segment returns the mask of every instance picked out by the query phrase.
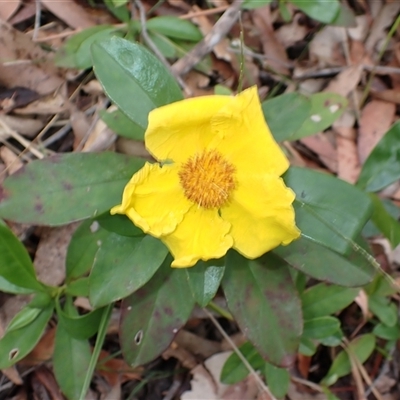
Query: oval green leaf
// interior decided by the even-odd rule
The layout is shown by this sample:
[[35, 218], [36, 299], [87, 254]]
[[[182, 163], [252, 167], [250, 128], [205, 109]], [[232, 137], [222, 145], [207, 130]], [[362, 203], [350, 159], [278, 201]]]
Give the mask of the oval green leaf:
[[127, 237], [114, 234], [110, 234], [103, 242], [96, 256], [91, 274], [89, 283], [90, 287], [90, 301], [93, 306], [97, 308], [128, 296], [148, 282], [163, 262], [168, 252], [167, 248], [164, 246], [160, 240], [150, 236], [132, 237]]
[[324, 0], [310, 0], [306, 1], [302, 0], [291, 0], [291, 4], [292, 3], [310, 17], [318, 21], [329, 24], [331, 22], [336, 18], [339, 12], [340, 8], [340, 4], [338, 0], [332, 0], [328, 1]]
[[400, 135], [400, 121], [398, 121], [390, 128], [371, 152], [364, 164], [357, 182], [357, 186], [370, 192], [376, 192], [388, 186], [400, 178], [400, 143], [399, 139]]
[[[43, 291], [44, 289], [41, 283], [37, 281], [36, 274], [30, 257], [26, 249], [18, 239], [7, 226], [0, 225], [0, 275], [8, 282], [18, 287], [29, 289], [32, 291]], [[21, 196], [28, 197], [25, 192], [26, 188], [23, 195], [21, 192]]]
[[53, 306], [49, 304], [49, 306], [41, 310], [41, 312], [28, 324], [18, 329], [15, 329], [8, 332], [0, 339], [0, 369], [4, 369], [10, 367], [23, 358], [33, 349], [38, 342], [42, 334], [46, 327], [48, 322], [52, 315], [53, 310]]
[[194, 305], [194, 299], [188, 284], [185, 272], [181, 269], [173, 269], [169, 266], [172, 258], [168, 257], [161, 267], [147, 284], [127, 298], [123, 300], [120, 329], [121, 348], [127, 362], [133, 366], [139, 366], [151, 361], [161, 354], [170, 344], [177, 332], [186, 322], [189, 317]]
[[[292, 140], [290, 139], [300, 128], [305, 120], [309, 117], [311, 109], [311, 104], [308, 98], [298, 93], [287, 93], [262, 102], [262, 109], [268, 125], [276, 141]], [[289, 114], [291, 118], [287, 118]]]
[[[145, 161], [115, 153], [105, 152], [101, 153], [81, 153], [59, 154], [40, 160], [33, 161], [5, 180], [0, 189], [0, 216], [20, 223], [55, 226], [61, 225], [95, 216], [108, 210], [113, 206], [120, 203], [124, 187], [133, 174], [142, 167]], [[25, 194], [29, 187], [29, 197]]]
[[285, 260], [289, 265], [308, 275], [317, 279], [344, 286], [352, 287], [365, 285], [371, 281], [375, 275], [376, 271], [373, 258], [354, 242], [355, 249], [351, 249], [346, 256], [342, 255], [307, 237], [302, 234], [301, 238], [293, 242], [287, 246], [280, 246], [272, 252]]
[[286, 184], [296, 192], [296, 199], [294, 204], [296, 212], [296, 222], [303, 234], [305, 236], [329, 248], [342, 254], [346, 254], [354, 248], [354, 241], [371, 215], [373, 209], [369, 196], [348, 183], [329, 175], [304, 168], [291, 167], [284, 177]]
[[356, 356], [361, 364], [365, 362], [369, 357], [372, 353], [375, 347], [375, 336], [372, 334], [366, 334], [355, 339], [349, 344], [349, 350], [345, 351], [341, 351], [334, 360], [327, 374], [324, 378], [321, 383], [325, 385], [330, 386], [334, 384], [339, 378], [348, 375], [351, 371], [351, 363], [349, 358], [348, 351], [350, 351], [352, 355]]
[[135, 44], [123, 39], [116, 37], [104, 42], [93, 44], [91, 48], [95, 73], [109, 98], [133, 121], [142, 128], [146, 130], [148, 114], [154, 108], [179, 100], [183, 98], [180, 88], [171, 74], [161, 62], [145, 48], [139, 44]]
[[[286, 263], [272, 253], [267, 254], [259, 259], [251, 261], [232, 251], [226, 256], [226, 269], [222, 284], [229, 309], [237, 321], [240, 328], [246, 336], [266, 359], [273, 364], [286, 367], [291, 365], [294, 361], [302, 330], [302, 316], [300, 302]], [[266, 340], [265, 332], [268, 332], [268, 340]]]
[[153, 31], [171, 38], [179, 39], [183, 40], [196, 42], [200, 41], [203, 37], [200, 30], [192, 22], [173, 16], [162, 16], [156, 17], [150, 19], [146, 22], [146, 26], [149, 31]]
[[90, 219], [83, 222], [74, 233], [67, 249], [66, 262], [66, 279], [68, 284], [74, 279], [76, 279], [88, 273], [92, 268], [96, 254], [104, 240], [111, 234], [108, 231], [102, 228], [96, 220], [92, 220]]
[[91, 358], [91, 351], [89, 343], [87, 340], [78, 340], [73, 337], [64, 329], [64, 325], [58, 324], [55, 339], [55, 344], [53, 356], [53, 367], [55, 376], [61, 390], [68, 399], [79, 399]]
[[204, 262], [200, 261], [192, 268], [186, 268], [185, 271], [187, 275], [189, 285], [192, 291], [195, 300], [201, 307], [205, 307], [214, 297], [219, 287], [224, 274], [225, 268], [223, 265], [215, 265], [216, 261], [210, 262]]
[[350, 288], [334, 285], [328, 285], [324, 283], [320, 283], [313, 286], [302, 293], [301, 298], [304, 318], [307, 320], [321, 317], [328, 316], [342, 310], [352, 303], [355, 298], [358, 294], [359, 290], [358, 288]]
[[336, 317], [328, 316], [323, 316], [315, 318], [306, 320], [305, 319], [304, 324], [303, 337], [306, 337], [310, 339], [321, 339], [329, 337], [335, 333], [340, 330], [340, 321]]

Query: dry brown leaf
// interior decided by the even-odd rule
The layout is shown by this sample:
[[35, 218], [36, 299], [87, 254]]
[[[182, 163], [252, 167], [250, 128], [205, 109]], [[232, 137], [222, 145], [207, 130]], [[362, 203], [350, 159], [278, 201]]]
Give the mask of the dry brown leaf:
[[193, 377], [191, 381], [191, 390], [184, 392], [181, 396], [181, 400], [197, 400], [201, 399], [214, 400], [219, 400], [228, 387], [227, 385], [220, 383], [219, 379], [222, 368], [227, 359], [232, 353], [231, 351], [215, 354], [204, 362], [204, 366], [200, 364], [195, 367], [192, 371]]
[[364, 162], [372, 150], [387, 131], [394, 121], [396, 109], [395, 104], [379, 100], [371, 100], [363, 109], [361, 113], [358, 140], [358, 151], [361, 164]]
[[45, 332], [33, 350], [24, 358], [20, 361], [21, 365], [29, 366], [33, 366], [41, 364], [46, 361], [51, 359], [54, 351], [54, 347], [56, 327], [52, 327]]
[[346, 68], [341, 72], [332, 80], [330, 82], [324, 91], [336, 93], [342, 96], [347, 97], [357, 86], [361, 78], [362, 73], [363, 69], [361, 65], [354, 65]]
[[296, 385], [295, 383], [291, 382], [289, 386], [288, 394], [287, 395], [290, 400], [328, 400], [327, 396], [323, 393], [311, 394], [309, 388], [307, 388], [302, 391], [300, 385]]
[[116, 143], [116, 148], [118, 152], [125, 154], [131, 155], [137, 157], [145, 158], [149, 160], [153, 160], [152, 158], [146, 149], [143, 141], [138, 141], [125, 138], [119, 136]]
[[41, 0], [41, 3], [52, 13], [71, 27], [75, 29], [83, 29], [91, 27], [96, 25], [95, 19], [81, 6], [73, 1], [63, 1], [45, 0]]
[[7, 171], [10, 175], [14, 173], [18, 170], [23, 166], [23, 164], [19, 157], [11, 150], [5, 146], [0, 147], [0, 157], [3, 161], [6, 166]]
[[187, 350], [191, 353], [195, 355], [199, 355], [205, 358], [209, 358], [211, 356], [216, 353], [221, 352], [221, 343], [219, 342], [208, 340], [203, 338], [188, 331], [184, 330], [180, 330], [176, 336], [174, 340], [179, 346]]
[[354, 17], [356, 21], [356, 25], [357, 26], [348, 28], [347, 31], [348, 34], [351, 39], [362, 42], [364, 41], [369, 31], [369, 17], [365, 14]]
[[313, 61], [317, 61], [320, 67], [333, 66], [340, 66], [345, 64], [344, 58], [341, 51], [340, 45], [343, 40], [343, 28], [331, 26], [327, 26], [316, 34], [310, 43], [309, 47], [310, 55], [310, 59]]
[[397, 104], [400, 104], [400, 87], [397, 89], [388, 89], [380, 91], [376, 91], [372, 92], [371, 93], [374, 98], [377, 99]]
[[288, 66], [290, 63], [284, 47], [279, 41], [274, 32], [271, 20], [270, 6], [269, 5], [254, 10], [252, 15], [254, 24], [258, 31], [264, 54], [268, 56], [266, 64], [278, 73], [285, 75], [289, 74]]
[[[120, 383], [123, 383], [130, 380], [140, 380], [142, 376], [143, 367], [134, 368], [130, 367], [124, 360], [115, 358], [110, 358], [110, 353], [106, 351], [102, 350], [99, 356], [98, 367], [97, 371], [102, 377], [106, 379], [111, 386], [115, 386]], [[107, 359], [106, 361], [102, 362], [103, 359]]]
[[[242, 399], [251, 400], [261, 399], [258, 396], [259, 392], [259, 388], [256, 380], [253, 375], [249, 375], [246, 379], [236, 384], [231, 385], [225, 390], [221, 396], [221, 400], [244, 400]], [[267, 397], [263, 397], [264, 400], [272, 400], [269, 396]]]
[[31, 114], [50, 115], [60, 113], [68, 109], [68, 102], [63, 91], [58, 93], [55, 95], [49, 95], [31, 103], [25, 107], [19, 108], [14, 110], [15, 114], [26, 115]]
[[42, 228], [42, 233], [38, 248], [35, 256], [34, 263], [37, 275], [39, 280], [48, 285], [57, 286], [63, 282], [65, 277], [65, 259], [67, 250], [71, 237], [78, 225], [78, 223], [74, 223], [58, 228]]
[[368, 297], [365, 291], [364, 290], [360, 290], [354, 301], [360, 308], [362, 312], [363, 318], [364, 321], [368, 321], [366, 320], [370, 317], [369, 313], [368, 302]]
[[337, 173], [338, 177], [352, 184], [354, 184], [357, 180], [361, 169], [358, 154], [357, 145], [355, 140], [356, 136], [355, 128], [343, 126], [336, 126], [335, 130], [337, 134], [336, 138], [338, 169]]
[[89, 135], [82, 149], [82, 152], [97, 152], [105, 150], [109, 148], [117, 139], [117, 135], [112, 131], [107, 126], [103, 120], [98, 119], [94, 127], [89, 131]]
[[[230, 62], [232, 58], [232, 54], [228, 51], [229, 45], [229, 41], [227, 38], [223, 38], [222, 40], [213, 47], [213, 52], [217, 58]], [[212, 24], [206, 15], [200, 15], [192, 19], [194, 23], [195, 22], [198, 26], [203, 35], [205, 36], [210, 32], [213, 27], [213, 22]], [[192, 8], [193, 12], [198, 12], [202, 10], [198, 6], [194, 5]], [[219, 4], [220, 7], [223, 4]]]
[[8, 22], [13, 26], [27, 20], [28, 19], [34, 16], [36, 12], [36, 4], [33, 2], [29, 2], [25, 3], [25, 1], [22, 6], [18, 11]]
[[301, 13], [297, 13], [291, 22], [287, 24], [282, 25], [279, 29], [277, 29], [275, 33], [277, 38], [282, 45], [286, 48], [290, 47], [297, 42], [304, 39], [308, 32], [308, 28], [304, 24], [300, 24], [299, 21], [302, 17]]
[[21, 2], [21, 0], [14, 0], [12, 1], [3, 1], [1, 2], [0, 11], [0, 17], [3, 21], [7, 21], [13, 16], [20, 6]]
[[386, 3], [381, 9], [377, 17], [373, 19], [373, 23], [369, 34], [367, 40], [366, 38], [365, 46], [369, 54], [370, 54], [374, 60], [378, 55], [381, 46], [386, 37], [387, 33], [387, 28], [393, 23], [396, 16], [400, 10], [400, 2], [396, 1], [391, 3]]
[[184, 367], [191, 370], [195, 368], [199, 363], [195, 356], [191, 353], [183, 348], [178, 346], [174, 341], [167, 350], [163, 352], [162, 356], [164, 359], [168, 359], [172, 357], [178, 360], [179, 360], [183, 367]]
[[329, 170], [333, 172], [337, 172], [338, 168], [337, 153], [336, 149], [328, 139], [326, 133], [319, 133], [319, 134], [307, 137], [300, 140], [302, 144], [306, 146], [318, 155], [320, 160], [327, 166]]
[[0, 120], [2, 121], [9, 127], [13, 130], [29, 138], [33, 137], [45, 126], [44, 122], [38, 119], [28, 118], [11, 115], [0, 115]]
[[38, 45], [32, 42], [31, 38], [23, 33], [15, 29], [10, 25], [0, 20], [0, 83], [6, 87], [21, 86], [28, 88], [42, 94], [46, 94], [54, 92], [63, 83], [63, 79], [57, 75], [58, 71], [52, 60], [51, 53], [45, 51]]
[[[42, 365], [34, 371], [32, 379], [32, 385], [35, 392], [37, 392], [33, 396], [33, 398], [49, 398], [52, 400], [64, 400], [64, 398], [60, 391], [59, 387], [52, 372], [46, 367]], [[47, 392], [49, 397], [44, 397], [43, 392]]]

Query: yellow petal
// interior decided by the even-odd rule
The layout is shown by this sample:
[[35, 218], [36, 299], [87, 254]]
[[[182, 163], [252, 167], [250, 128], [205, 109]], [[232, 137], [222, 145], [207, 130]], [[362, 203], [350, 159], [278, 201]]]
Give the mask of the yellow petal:
[[[244, 91], [238, 95], [228, 104], [217, 112], [213, 118], [212, 123], [215, 133], [215, 139], [211, 146], [217, 147], [241, 173], [256, 174], [273, 173], [271, 174], [281, 175], [288, 169], [289, 163], [286, 157], [274, 139], [265, 121], [258, 95], [256, 86]], [[223, 137], [222, 141], [218, 138]]]
[[238, 176], [238, 187], [232, 195], [232, 201], [221, 210], [221, 217], [232, 224], [231, 233], [234, 240], [233, 247], [248, 258], [256, 258], [281, 244], [287, 244], [299, 237], [300, 232], [295, 223], [295, 216], [292, 204], [295, 196], [292, 190], [286, 187], [282, 179], [275, 175], [269, 175], [262, 176]]
[[161, 239], [169, 249], [174, 257], [172, 267], [191, 267], [200, 259], [205, 261], [211, 259], [219, 258], [225, 255], [228, 249], [232, 246], [233, 242], [232, 238], [229, 234], [230, 224], [222, 219], [218, 214], [217, 209], [209, 210], [198, 208], [195, 204], [186, 214], [181, 223], [177, 226], [176, 230], [169, 235], [161, 237]]
[[145, 137], [146, 148], [156, 159], [160, 161], [164, 160], [183, 161], [206, 148], [209, 142], [213, 139], [214, 133], [211, 128], [210, 122], [213, 115], [220, 109], [234, 100], [231, 96], [218, 96], [214, 95], [192, 98], [177, 102], [155, 109], [149, 113], [149, 122]]
[[123, 195], [122, 204], [111, 208], [111, 214], [126, 214], [133, 222], [145, 232], [157, 237], [171, 233], [182, 220], [185, 214], [193, 204], [184, 196], [177, 173], [178, 167], [174, 165], [165, 165], [162, 167], [158, 164], [154, 164], [146, 163], [143, 168], [134, 175], [124, 189]]

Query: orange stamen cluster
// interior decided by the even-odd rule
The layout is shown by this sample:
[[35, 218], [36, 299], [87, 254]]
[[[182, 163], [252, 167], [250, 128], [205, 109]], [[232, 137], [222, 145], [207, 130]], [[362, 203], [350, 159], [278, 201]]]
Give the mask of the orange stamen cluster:
[[230, 194], [235, 188], [235, 178], [234, 180], [235, 167], [223, 157], [221, 153], [215, 150], [208, 150], [196, 155], [188, 159], [182, 166], [179, 172], [180, 182], [183, 188], [186, 197], [193, 202], [206, 209], [219, 208], [227, 202]]

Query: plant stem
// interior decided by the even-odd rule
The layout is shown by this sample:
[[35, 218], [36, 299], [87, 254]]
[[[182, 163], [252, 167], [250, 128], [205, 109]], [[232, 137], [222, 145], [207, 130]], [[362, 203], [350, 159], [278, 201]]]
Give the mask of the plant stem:
[[104, 343], [105, 338], [107, 330], [108, 323], [110, 318], [114, 303], [112, 303], [105, 307], [102, 315], [97, 336], [95, 345], [89, 365], [88, 370], [86, 374], [85, 379], [79, 398], [79, 400], [85, 400], [85, 397], [90, 385], [91, 380], [95, 369], [100, 352]]
[[228, 311], [221, 307], [216, 304], [215, 302], [211, 301], [207, 306], [210, 310], [214, 311], [221, 316], [231, 321], [235, 321], [233, 317]]

